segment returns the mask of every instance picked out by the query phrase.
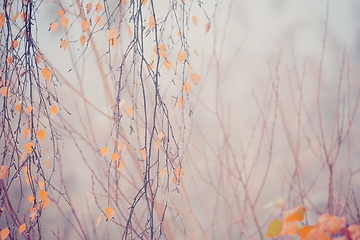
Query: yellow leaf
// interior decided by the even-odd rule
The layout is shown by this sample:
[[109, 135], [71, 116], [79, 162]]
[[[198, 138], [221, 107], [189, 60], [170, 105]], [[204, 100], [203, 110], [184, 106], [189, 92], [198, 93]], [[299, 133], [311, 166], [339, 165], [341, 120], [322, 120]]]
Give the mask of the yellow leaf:
[[46, 67], [45, 66], [41, 72], [42, 76], [49, 82], [51, 75], [51, 69], [50, 69]]
[[56, 106], [55, 106], [51, 107], [52, 118], [53, 117], [57, 114], [58, 110], [58, 107]]
[[45, 163], [47, 168], [50, 169], [50, 163], [48, 159], [46, 159]]
[[8, 88], [4, 86], [3, 88], [2, 86], [1, 92], [3, 95], [4, 96], [7, 98], [8, 98]]
[[195, 26], [197, 26], [197, 17], [195, 16], [193, 16], [192, 20]]
[[63, 17], [64, 15], [64, 11], [61, 7], [58, 11], [58, 13], [59, 17]]
[[100, 214], [97, 219], [96, 222], [96, 228], [98, 226], [101, 220], [101, 218], [102, 214]]
[[89, 3], [86, 5], [87, 13], [89, 13], [92, 7], [92, 5], [93, 4]]
[[141, 156], [145, 161], [146, 157], [146, 149], [142, 149], [141, 152]]
[[161, 169], [159, 173], [160, 177], [163, 177], [165, 175], [166, 171], [165, 169]]
[[19, 226], [19, 234], [20, 234], [26, 230], [26, 226], [27, 225], [23, 224]]
[[190, 84], [186, 82], [185, 82], [183, 86], [183, 90], [188, 94], [186, 95], [189, 95], [191, 88]]
[[108, 150], [109, 149], [105, 146], [101, 149], [102, 157], [103, 157], [107, 154]]
[[105, 210], [106, 218], [107, 216], [107, 221], [109, 221], [113, 218], [114, 212], [114, 210], [110, 207], [108, 206]]
[[5, 240], [9, 235], [10, 232], [8, 227], [4, 229], [0, 232], [0, 234], [1, 240]]
[[305, 207], [303, 206], [298, 206], [298, 207], [290, 209], [287, 212], [286, 210], [284, 221], [302, 221], [304, 219], [305, 211]]
[[149, 19], [149, 24], [148, 24], [151, 29], [154, 29], [155, 28], [155, 24], [154, 15], [152, 14]]
[[118, 171], [119, 171], [124, 167], [124, 163], [121, 161], [119, 161]]
[[45, 185], [44, 181], [42, 180], [41, 179], [38, 183], [39, 188], [42, 190], [44, 189]]
[[65, 52], [68, 46], [68, 44], [66, 40], [66, 39], [63, 39], [61, 42], [61, 49], [62, 47]]
[[181, 63], [186, 59], [187, 55], [185, 51], [183, 50], [179, 53], [178, 57], [179, 63]]
[[29, 155], [31, 155], [32, 151], [32, 146], [34, 146], [34, 143], [31, 142], [27, 144], [26, 143], [25, 148]]
[[282, 229], [282, 224], [281, 220], [275, 219], [271, 221], [268, 228], [267, 233], [267, 238], [271, 237], [275, 237], [279, 236]]
[[99, 3], [97, 3], [96, 6], [96, 12], [99, 13], [102, 9], [103, 8], [101, 4]]
[[115, 38], [115, 37], [117, 33], [118, 32], [114, 29], [110, 29], [108, 33], [108, 39], [110, 40], [114, 38]]
[[177, 99], [179, 100], [177, 101], [178, 103], [179, 110], [183, 109], [182, 108], [185, 104], [185, 99], [181, 97]]
[[206, 34], [209, 30], [211, 25], [211, 22], [208, 22], [205, 27], [206, 29]]
[[45, 199], [47, 196], [47, 192], [44, 190], [40, 190], [39, 195], [40, 199]]
[[126, 115], [129, 116], [133, 111], [133, 110], [132, 106], [131, 106], [127, 108], [127, 111]]
[[111, 155], [113, 162], [114, 162], [120, 158], [118, 154], [119, 153], [115, 153], [111, 154]]
[[102, 17], [99, 16], [98, 15], [95, 19], [96, 24], [100, 27], [101, 27], [103, 21]]
[[32, 195], [31, 194], [28, 198], [29, 201], [34, 204], [35, 197]]
[[85, 43], [86, 39], [85, 35], [81, 35], [80, 40], [81, 45], [83, 45]]
[[196, 84], [194, 85], [197, 85], [200, 79], [200, 76], [198, 74], [194, 73], [195, 74], [191, 74], [192, 81]]
[[89, 29], [90, 25], [90, 23], [86, 20], [84, 20], [81, 25], [83, 32], [85, 32]]
[[0, 180], [2, 180], [8, 177], [9, 176], [8, 167], [5, 163], [2, 167], [1, 165], [0, 172]]
[[69, 21], [68, 19], [63, 16], [62, 16], [60, 20], [60, 22], [63, 28], [65, 28], [67, 25]]
[[161, 140], [157, 139], [156, 145], [156, 149], [158, 152], [160, 145], [160, 141]]
[[51, 24], [50, 27], [55, 33], [59, 25], [57, 22], [55, 22]]
[[31, 129], [27, 128], [24, 130], [24, 134], [25, 138], [26, 138], [30, 130]]
[[37, 133], [38, 138], [42, 141], [45, 139], [45, 132], [44, 131], [40, 129]]

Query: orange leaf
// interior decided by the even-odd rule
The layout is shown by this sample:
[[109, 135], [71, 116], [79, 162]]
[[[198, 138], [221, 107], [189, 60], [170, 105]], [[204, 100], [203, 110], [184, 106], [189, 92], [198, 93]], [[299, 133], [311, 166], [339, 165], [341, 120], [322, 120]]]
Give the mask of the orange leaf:
[[41, 198], [40, 204], [41, 202], [41, 206], [45, 211], [48, 206], [50, 202], [49, 198], [43, 198], [42, 200]]
[[11, 66], [13, 62], [13, 57], [9, 56], [8, 55], [7, 62], [7, 63]]
[[110, 43], [113, 48], [114, 48], [118, 41], [116, 38], [112, 38], [111, 40], [110, 38]]
[[50, 167], [50, 163], [48, 159], [46, 159], [45, 163], [47, 168], [49, 169]]
[[129, 24], [128, 26], [128, 31], [130, 36], [134, 35], [133, 34], [132, 30]]
[[51, 24], [50, 27], [55, 33], [59, 25], [57, 22], [55, 22]]
[[107, 221], [109, 221], [113, 218], [114, 212], [114, 211], [111, 207], [107, 207], [105, 210], [106, 218], [107, 216]]
[[126, 115], [129, 116], [133, 111], [133, 107], [131, 106], [127, 108], [127, 110]]
[[19, 12], [16, 12], [16, 13], [13, 19], [12, 20], [13, 23], [17, 18], [19, 14]]
[[158, 139], [161, 140], [162, 140], [163, 136], [164, 138], [164, 133], [162, 132], [158, 134]]
[[18, 41], [16, 39], [14, 40], [13, 40], [11, 45], [11, 49], [15, 49], [18, 45]]
[[102, 17], [99, 16], [98, 15], [95, 19], [96, 24], [97, 24], [100, 28], [103, 20]]
[[21, 157], [21, 165], [25, 157], [26, 153], [24, 151]]
[[63, 16], [62, 16], [60, 20], [60, 22], [63, 28], [65, 28], [67, 25], [69, 21], [68, 19]]
[[317, 228], [314, 228], [310, 230], [306, 236], [305, 240], [329, 240], [329, 238], [325, 232], [324, 231]]
[[206, 34], [209, 30], [211, 25], [211, 22], [208, 22], [206, 25]]
[[5, 163], [2, 167], [1, 165], [0, 172], [0, 180], [2, 180], [8, 177], [9, 176], [8, 167]]
[[2, 86], [1, 92], [7, 99], [8, 97], [8, 88], [4, 86], [3, 88]]
[[172, 65], [172, 62], [166, 58], [164, 62], [164, 65], [167, 69], [169, 71]]
[[141, 156], [145, 161], [146, 157], [146, 149], [142, 149], [141, 152]]
[[118, 154], [119, 153], [115, 153], [111, 154], [111, 155], [113, 162], [114, 162], [120, 158]]
[[191, 74], [192, 81], [196, 84], [194, 85], [197, 85], [200, 79], [200, 76], [198, 74], [194, 73], [195, 74]]
[[108, 149], [105, 145], [101, 150], [102, 154], [102, 158], [103, 157], [107, 154], [108, 150]]
[[301, 233], [301, 231], [299, 227], [296, 222], [297, 221], [286, 221], [284, 220], [282, 224], [282, 229], [281, 234], [284, 235], [297, 235]]
[[319, 228], [330, 234], [334, 234], [338, 232], [346, 223], [346, 218], [344, 223], [342, 223], [338, 217], [332, 216], [326, 213], [325, 213], [321, 215], [318, 220]]
[[101, 220], [101, 218], [102, 214], [100, 214], [97, 219], [96, 222], [96, 228], [98, 226]]
[[315, 227], [313, 226], [304, 226], [304, 227], [300, 229], [300, 239], [306, 239], [307, 234]]
[[193, 16], [192, 20], [195, 26], [197, 26], [197, 17], [195, 16]]
[[161, 140], [157, 139], [156, 145], [156, 149], [158, 152], [160, 145], [160, 141]]
[[29, 114], [32, 110], [33, 109], [31, 105], [27, 107], [26, 110], [26, 114], [29, 115]]
[[124, 163], [121, 161], [119, 161], [118, 171], [119, 171], [124, 167]]
[[194, 53], [195, 53], [197, 57], [198, 55], [198, 53], [196, 49], [194, 49]]
[[126, 4], [126, 0], [121, 0], [121, 3], [122, 7], [125, 7]]
[[147, 1], [148, 0], [141, 0], [142, 4], [145, 5]]
[[177, 101], [178, 103], [179, 110], [181, 110], [183, 106], [184, 106], [186, 101], [185, 100], [185, 99], [181, 97], [177, 99], [179, 100]]
[[117, 148], [120, 153], [121, 150], [121, 144], [119, 140], [117, 140]]
[[1, 29], [5, 21], [5, 14], [2, 14], [0, 18], [0, 29]]
[[10, 232], [8, 227], [4, 229], [0, 232], [0, 234], [1, 240], [5, 240], [9, 235]]
[[40, 198], [43, 199], [47, 198], [47, 192], [44, 190], [40, 190], [39, 195]]
[[93, 4], [89, 3], [86, 5], [87, 13], [89, 13], [92, 7], [92, 5]]
[[126, 100], [127, 99], [122, 99], [119, 104], [119, 108], [121, 111], [122, 107], [124, 107]]
[[46, 152], [46, 154], [49, 155], [49, 151], [45, 146]]
[[186, 95], [189, 95], [191, 88], [190, 84], [186, 82], [185, 82], [183, 86], [183, 90], [188, 94]]
[[110, 29], [108, 33], [108, 39], [110, 40], [114, 38], [115, 38], [115, 37], [117, 33], [118, 32], [114, 29]]
[[151, 29], [154, 29], [155, 28], [155, 24], [154, 15], [152, 14], [149, 19], [149, 24], [148, 24]]
[[163, 177], [165, 175], [166, 171], [165, 169], [161, 169], [159, 173], [160, 176]]
[[31, 129], [27, 128], [24, 130], [24, 134], [25, 138], [26, 138], [30, 130]]
[[82, 46], [84, 43], [85, 43], [86, 39], [85, 35], [83, 35], [80, 37], [80, 42]]
[[123, 152], [125, 152], [127, 147], [127, 146], [124, 142], [123, 144]]
[[178, 57], [179, 63], [181, 63], [186, 59], [187, 55], [185, 51], [183, 50], [179, 53]]
[[275, 220], [272, 220], [269, 224], [267, 232], [267, 236], [266, 236], [267, 238], [271, 237], [275, 237], [279, 236], [282, 229], [282, 221], [277, 219], [273, 219]]
[[34, 143], [31, 142], [27, 144], [26, 143], [25, 148], [29, 155], [31, 155], [32, 151], [32, 146], [34, 146]]
[[35, 61], [38, 65], [42, 60], [42, 59], [39, 52], [37, 52], [35, 57]]
[[31, 194], [28, 198], [29, 201], [34, 204], [35, 197], [32, 195]]
[[61, 49], [62, 47], [65, 52], [68, 46], [68, 44], [66, 40], [66, 39], [63, 39], [61, 42]]
[[42, 76], [49, 82], [51, 75], [51, 69], [50, 69], [46, 67], [45, 66], [41, 72]]
[[299, 206], [291, 209], [287, 211], [286, 212], [285, 216], [284, 221], [290, 221], [288, 222], [295, 221], [302, 221], [304, 218], [305, 211], [305, 207], [303, 206]]
[[63, 17], [64, 15], [64, 11], [61, 7], [58, 11], [58, 13], [59, 17]]
[[26, 230], [26, 226], [27, 225], [23, 224], [19, 226], [19, 234], [20, 234]]
[[102, 9], [103, 8], [101, 4], [99, 3], [97, 3], [96, 6], [96, 12], [99, 13]]
[[45, 139], [45, 132], [44, 131], [40, 129], [37, 133], [38, 138], [42, 141]]
[[85, 32], [89, 29], [90, 25], [90, 23], [86, 20], [84, 20], [81, 25], [83, 32]]
[[42, 190], [44, 189], [45, 185], [44, 181], [42, 180], [41, 179], [38, 183], [39, 188]]
[[52, 118], [53, 117], [57, 114], [58, 110], [58, 107], [56, 106], [55, 106], [51, 107]]

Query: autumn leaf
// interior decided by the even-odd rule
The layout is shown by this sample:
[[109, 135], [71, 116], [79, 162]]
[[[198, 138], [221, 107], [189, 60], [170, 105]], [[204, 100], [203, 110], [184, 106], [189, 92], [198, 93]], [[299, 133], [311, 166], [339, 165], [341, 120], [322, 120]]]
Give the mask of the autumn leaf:
[[141, 156], [145, 161], [146, 157], [146, 149], [143, 149], [139, 152], [141, 152]]
[[126, 115], [129, 116], [133, 111], [133, 110], [132, 106], [128, 107], [127, 110]]
[[115, 37], [117, 33], [118, 32], [114, 29], [110, 29], [108, 33], [108, 39], [110, 40], [114, 38], [115, 38]]
[[105, 145], [102, 149], [101, 147], [102, 158], [103, 157], [107, 154], [108, 150], [108, 149]]
[[28, 198], [29, 202], [32, 202], [30, 203], [34, 204], [35, 197], [32, 195], [31, 194]]
[[315, 227], [313, 226], [304, 226], [304, 227], [300, 229], [300, 239], [306, 239], [307, 234]]
[[124, 163], [121, 161], [119, 161], [118, 171], [119, 171], [124, 167]]
[[183, 90], [188, 94], [186, 95], [189, 95], [191, 88], [190, 84], [186, 82], [185, 82], [183, 86]]
[[304, 219], [305, 211], [306, 208], [303, 206], [298, 206], [298, 207], [290, 209], [287, 212], [286, 210], [284, 221], [302, 221]]
[[44, 131], [40, 129], [37, 133], [38, 138], [42, 141], [45, 139], [45, 132]]
[[26, 230], [26, 226], [27, 225], [23, 224], [19, 226], [19, 235]]
[[157, 139], [156, 145], [156, 149], [158, 152], [160, 145], [160, 141], [161, 140]]
[[9, 56], [8, 55], [7, 62], [7, 63], [11, 66], [13, 62], [13, 57]]
[[301, 231], [296, 221], [285, 221], [285, 219], [282, 223], [282, 229], [281, 234], [284, 235], [297, 235], [301, 233]]
[[103, 21], [102, 17], [99, 16], [98, 15], [95, 19], [96, 24], [100, 27], [101, 27]]
[[145, 5], [147, 1], [148, 0], [141, 0], [142, 4]]
[[58, 13], [59, 17], [63, 17], [64, 15], [64, 11], [61, 7], [58, 11]]
[[314, 228], [310, 230], [306, 236], [305, 240], [328, 240], [330, 239], [326, 233], [322, 230], [321, 230], [318, 228]]
[[38, 216], [39, 214], [39, 206], [35, 205], [33, 209], [32, 207], [30, 210], [31, 211], [30, 215], [30, 218], [31, 222], [34, 222]]
[[46, 159], [45, 163], [47, 168], [50, 169], [50, 163], [48, 159]]
[[17, 11], [11, 22], [14, 22], [17, 18], [19, 14], [19, 12]]
[[127, 99], [122, 99], [119, 104], [119, 108], [121, 111], [122, 107], [124, 107], [126, 100]]
[[111, 40], [110, 38], [110, 45], [114, 48], [117, 43], [118, 43], [118, 40], [116, 38], [112, 38]]
[[129, 24], [128, 27], [128, 32], [131, 37], [133, 34], [132, 30]]
[[195, 53], [197, 57], [198, 55], [198, 53], [196, 49], [194, 49], [194, 53]]
[[205, 28], [206, 32], [206, 34], [209, 30], [211, 25], [211, 22], [208, 22], [205, 27], [206, 29]]
[[29, 115], [29, 114], [32, 110], [33, 109], [31, 105], [27, 107], [26, 110], [26, 114]]
[[69, 21], [68, 19], [63, 16], [60, 18], [60, 23], [64, 29], [66, 27]]
[[186, 59], [187, 55], [185, 51], [183, 50], [179, 53], [178, 57], [179, 63], [181, 63]]
[[86, 6], [87, 11], [87, 15], [89, 13], [92, 7], [92, 3], [88, 3]]
[[63, 39], [61, 42], [61, 49], [62, 47], [65, 52], [68, 46], [68, 44], [66, 40], [66, 39]]
[[5, 240], [9, 235], [10, 232], [8, 227], [6, 228], [4, 228], [0, 233], [1, 240]]
[[27, 128], [24, 130], [24, 135], [26, 139], [27, 137], [27, 136], [30, 130], [31, 129]]
[[52, 118], [53, 117], [58, 113], [58, 107], [56, 106], [55, 106], [51, 107]]
[[191, 74], [192, 81], [193, 81], [195, 85], [197, 85], [200, 79], [200, 76], [198, 74], [194, 73], [195, 74]]
[[50, 27], [55, 33], [59, 25], [57, 22], [55, 22], [51, 24]]
[[330, 234], [334, 234], [338, 232], [346, 223], [346, 219], [342, 220], [344, 221], [342, 223], [339, 218], [335, 216], [332, 216], [326, 213], [323, 213], [318, 219], [319, 228]]
[[126, 4], [126, 0], [121, 0], [121, 3], [122, 7], [125, 7]]
[[5, 163], [2, 167], [1, 165], [0, 172], [0, 180], [2, 180], [8, 177], [9, 176], [8, 167]]
[[25, 148], [29, 155], [31, 155], [32, 151], [32, 146], [34, 146], [34, 143], [31, 142], [27, 144], [26, 143]]
[[11, 50], [15, 49], [18, 45], [18, 41], [16, 39], [12, 41], [11, 46]]
[[184, 106], [186, 101], [185, 100], [185, 99], [181, 97], [177, 99], [179, 100], [177, 101], [178, 103], [179, 110], [181, 110], [183, 106]]
[[195, 26], [197, 26], [197, 18], [198, 17], [194, 16], [193, 15], [192, 20]]
[[277, 219], [275, 219], [271, 221], [268, 227], [267, 234], [267, 238], [271, 237], [275, 237], [279, 236], [282, 229], [282, 221]]
[[39, 188], [42, 190], [44, 189], [45, 185], [44, 181], [42, 180], [41, 179], [38, 183]]
[[0, 29], [1, 29], [5, 21], [5, 14], [3, 13], [0, 17]]
[[46, 67], [44, 67], [41, 72], [42, 76], [49, 82], [51, 75], [51, 69], [50, 69]]
[[113, 161], [114, 162], [120, 158], [118, 154], [119, 153], [114, 153], [110, 155], [112, 156], [111, 157]]
[[160, 177], [163, 177], [165, 175], [166, 171], [165, 169], [161, 169], [159, 172]]
[[172, 65], [172, 62], [166, 58], [165, 57], [164, 65], [168, 71], [169, 71]]
[[164, 133], [162, 132], [158, 134], [158, 139], [161, 140], [162, 140], [163, 136], [164, 138]]
[[152, 14], [149, 19], [149, 24], [148, 24], [151, 29], [154, 29], [155, 28], [155, 24], [154, 15]]
[[105, 212], [107, 219], [106, 221], [110, 221], [113, 217], [114, 214], [114, 210], [112, 208], [108, 206], [105, 210]]
[[101, 4], [99, 3], [96, 4], [96, 9], [95, 9], [98, 14], [102, 9], [103, 8]]
[[1, 92], [4, 97], [8, 98], [8, 88], [4, 86], [3, 88], [2, 86]]
[[41, 206], [45, 211], [48, 206], [49, 206], [50, 202], [49, 198], [44, 198], [40, 200], [40, 201]]
[[40, 198], [43, 199], [47, 198], [47, 192], [44, 190], [40, 190], [39, 195]]
[[86, 39], [85, 35], [83, 35], [80, 37], [80, 42], [82, 46], [84, 43], [85, 43]]
[[96, 228], [98, 226], [101, 220], [101, 218], [102, 214], [100, 214], [97, 219], [96, 222]]
[[84, 20], [81, 25], [83, 32], [85, 32], [89, 29], [90, 25], [90, 23], [86, 20]]

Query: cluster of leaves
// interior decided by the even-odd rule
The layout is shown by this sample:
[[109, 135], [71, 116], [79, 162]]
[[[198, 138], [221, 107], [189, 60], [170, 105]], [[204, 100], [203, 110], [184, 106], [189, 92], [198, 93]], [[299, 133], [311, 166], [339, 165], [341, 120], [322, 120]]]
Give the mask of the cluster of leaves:
[[317, 224], [313, 225], [303, 225], [301, 228], [299, 225], [304, 219], [306, 208], [303, 206], [299, 206], [297, 207], [286, 211], [285, 216], [283, 220], [275, 219], [270, 222], [268, 227], [267, 234], [268, 238], [272, 237], [276, 237], [282, 235], [286, 236], [293, 235], [298, 235], [300, 239], [311, 240], [329, 240], [330, 237], [337, 236], [337, 237], [331, 239], [344, 240], [356, 240], [360, 238], [360, 225], [355, 224], [347, 225], [347, 221], [346, 217], [342, 217], [332, 216], [326, 213], [322, 214], [318, 219]]

